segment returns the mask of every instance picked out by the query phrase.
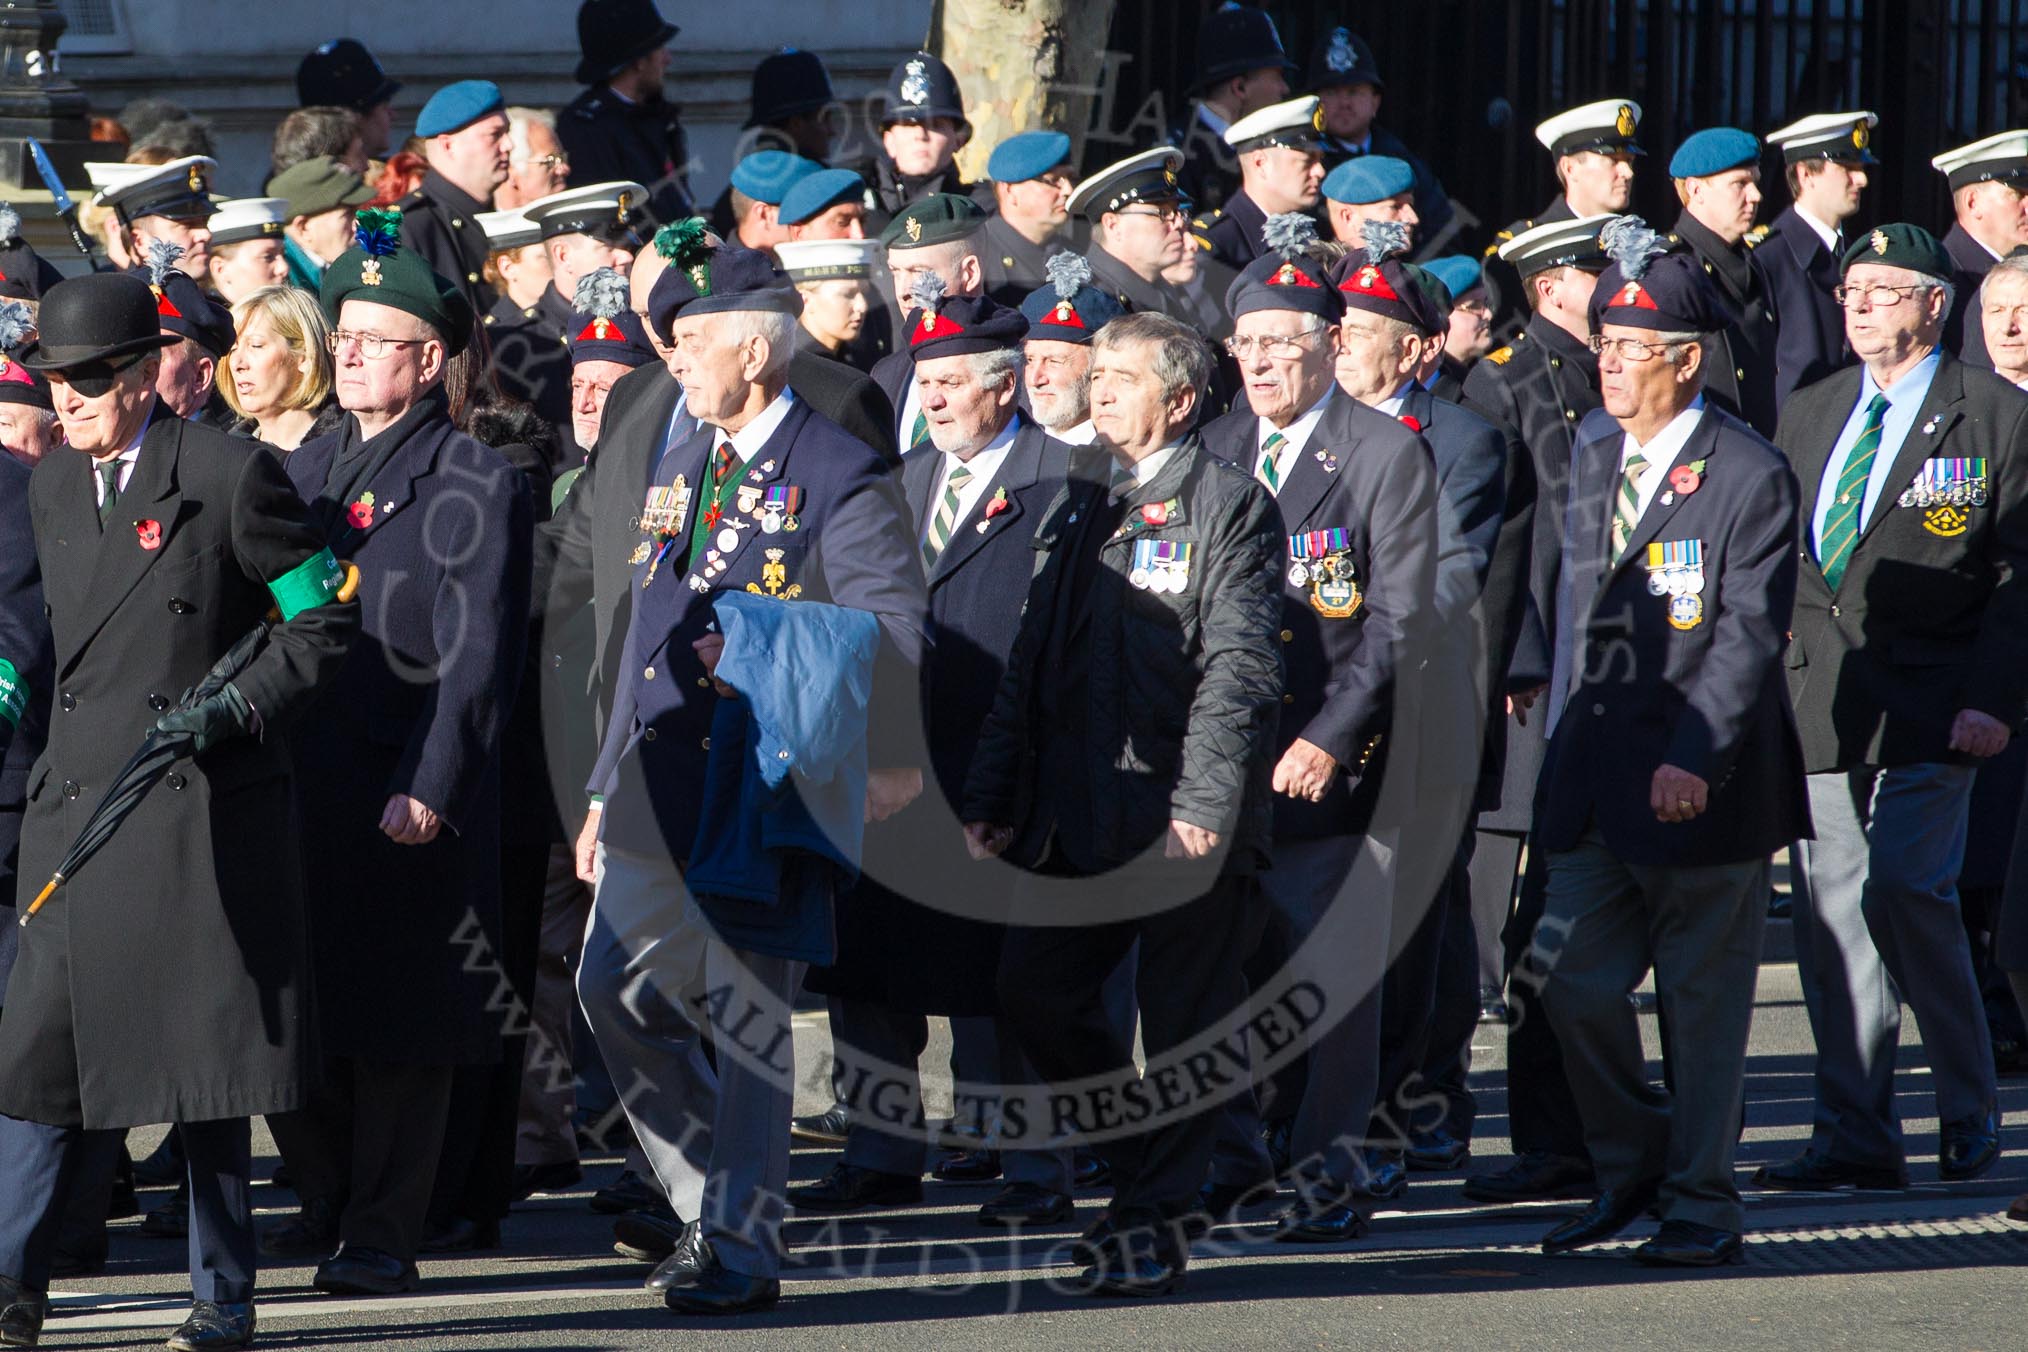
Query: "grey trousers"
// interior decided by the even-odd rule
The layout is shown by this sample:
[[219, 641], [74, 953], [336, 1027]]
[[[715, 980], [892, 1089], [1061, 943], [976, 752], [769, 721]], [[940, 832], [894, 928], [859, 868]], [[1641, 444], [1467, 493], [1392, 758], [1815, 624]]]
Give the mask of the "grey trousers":
[[[928, 1039], [928, 1016], [865, 1000], [831, 996], [829, 1000], [840, 1101], [850, 1107], [850, 1126], [843, 1156], [846, 1164], [893, 1174], [920, 1176], [927, 1162], [928, 1142], [918, 1065]], [[986, 1094], [995, 1094], [995, 1086], [1036, 1087], [1041, 1082], [1009, 1031], [995, 1018], [952, 1019], [953, 1036], [970, 1045], [954, 1056], [960, 1073]], [[1002, 1177], [1007, 1183], [1028, 1182], [1057, 1193], [1071, 1192], [1072, 1163], [1070, 1150], [1008, 1149], [1001, 1152]], [[976, 1125], [980, 1102], [958, 1104], [959, 1125]], [[990, 1137], [997, 1126], [998, 1113], [989, 1113], [984, 1125]], [[1047, 1120], [1038, 1115], [1029, 1120], [1038, 1132]]]
[[1812, 1147], [1842, 1162], [1899, 1168], [1904, 1160], [1893, 1082], [1903, 999], [1916, 1014], [1931, 1067], [1938, 1113], [1944, 1123], [1980, 1112], [1996, 1098], [1996, 1075], [1986, 1017], [1959, 908], [1957, 878], [1964, 857], [1975, 766], [1924, 764], [1811, 775], [1808, 789], [1817, 839], [1806, 843], [1794, 903], [1794, 933], [1802, 987], [1818, 1052]]
[[[733, 949], [720, 940], [695, 905], [673, 860], [606, 849], [577, 976], [578, 994], [646, 1157], [674, 1210], [684, 1218], [697, 1218], [721, 1265], [745, 1275], [771, 1278], [779, 1273], [794, 1091], [791, 1009], [805, 963]], [[703, 1052], [708, 1019], [717, 1063], [715, 1071]]]
[[[1537, 951], [1549, 969], [1541, 997], [1557, 1036], [1601, 1188], [1623, 1191], [1658, 1182], [1663, 1217], [1738, 1232], [1744, 1215], [1734, 1177], [1746, 1051], [1764, 931], [1770, 865], [1767, 859], [1704, 867], [1670, 868], [1629, 865], [1616, 858], [1594, 828], [1574, 849], [1549, 855], [1545, 916], [1537, 932]], [[1647, 1072], [1635, 1010], [1628, 997], [1651, 968], [1673, 1042], [1668, 1049], [1674, 1091], [1654, 1083]]]
[[[1348, 836], [1274, 843], [1273, 866], [1258, 877], [1270, 909], [1269, 925], [1282, 928], [1290, 958], [1282, 985], [1291, 979], [1314, 983], [1328, 994], [1324, 1018], [1336, 1020], [1313, 1034], [1301, 1101], [1293, 1118], [1291, 1141], [1291, 1166], [1341, 1182], [1357, 1181], [1364, 1173], [1363, 1147], [1379, 1089], [1381, 989], [1390, 943], [1390, 905], [1374, 885], [1392, 874], [1393, 851], [1381, 836]], [[1242, 1093], [1222, 1108], [1211, 1173], [1213, 1182], [1243, 1186], [1263, 1181], [1271, 1170], [1261, 1141], [1258, 1099]], [[1274, 999], [1274, 990], [1255, 991], [1255, 1001]]]

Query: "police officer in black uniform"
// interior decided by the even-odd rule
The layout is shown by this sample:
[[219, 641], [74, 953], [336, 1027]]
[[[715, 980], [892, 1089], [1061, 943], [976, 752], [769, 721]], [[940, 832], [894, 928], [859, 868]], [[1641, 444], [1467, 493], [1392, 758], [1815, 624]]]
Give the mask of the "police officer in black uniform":
[[1456, 213], [1442, 185], [1425, 161], [1411, 151], [1400, 138], [1374, 121], [1386, 86], [1367, 41], [1341, 25], [1326, 32], [1317, 43], [1306, 72], [1305, 91], [1320, 96], [1325, 122], [1320, 144], [1327, 172], [1350, 159], [1367, 155], [1389, 156], [1409, 163], [1414, 173], [1414, 207], [1420, 223], [1418, 238], [1433, 254], [1454, 231]]
[[1752, 248], [1758, 241], [1751, 222], [1759, 201], [1759, 143], [1749, 132], [1721, 126], [1692, 133], [1675, 152], [1669, 168], [1685, 206], [1668, 241], [1688, 248], [1717, 287], [1730, 320], [1712, 350], [1705, 392], [1767, 437], [1773, 434], [1776, 415], [1776, 345], [1778, 317], [1772, 284]]
[[[953, 158], [974, 132], [965, 114], [962, 92], [951, 67], [927, 51], [918, 51], [896, 66], [889, 74], [880, 121], [881, 144], [872, 154], [849, 165], [867, 182], [870, 198], [866, 230], [875, 234], [906, 206], [932, 194], [972, 195], [975, 186], [965, 181]], [[917, 164], [909, 143], [929, 140], [933, 153]]]
[[667, 45], [680, 29], [662, 18], [652, 0], [584, 0], [576, 17], [582, 55], [574, 77], [588, 87], [558, 114], [556, 131], [571, 166], [572, 187], [618, 180], [633, 180], [650, 186], [647, 210], [655, 223], [667, 223], [695, 213], [688, 182], [689, 155], [679, 107], [665, 98], [662, 85], [669, 63]]
[[393, 97], [403, 86], [390, 78], [365, 45], [349, 37], [327, 41], [303, 57], [295, 78], [301, 107], [337, 106], [358, 114], [362, 147], [368, 158], [379, 158], [386, 154], [390, 141]]
[[1221, 208], [1241, 187], [1237, 160], [1224, 135], [1232, 123], [1263, 107], [1287, 99], [1295, 67], [1288, 57], [1271, 17], [1262, 9], [1229, 1], [1205, 17], [1196, 40], [1199, 65], [1193, 100], [1186, 121], [1170, 130], [1169, 139], [1183, 154], [1181, 178], [1185, 196], [1207, 211]]

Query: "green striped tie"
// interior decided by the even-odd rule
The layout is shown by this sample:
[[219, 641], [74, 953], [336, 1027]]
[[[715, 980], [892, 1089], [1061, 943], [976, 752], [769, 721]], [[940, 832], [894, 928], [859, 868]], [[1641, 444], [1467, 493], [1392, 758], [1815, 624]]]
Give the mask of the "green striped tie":
[[1287, 440], [1279, 431], [1269, 433], [1262, 443], [1256, 477], [1272, 493], [1278, 493], [1280, 477], [1276, 467], [1277, 450]]
[[956, 526], [960, 500], [960, 491], [974, 474], [966, 465], [958, 464], [951, 469], [942, 497], [932, 518], [927, 536], [922, 545], [923, 564], [927, 572], [931, 568], [948, 544]]
[[1624, 553], [1640, 515], [1638, 481], [1650, 463], [1641, 454], [1635, 453], [1629, 457], [1623, 468], [1623, 477], [1619, 488], [1611, 526], [1613, 562], [1617, 563]]
[[908, 449], [912, 452], [921, 446], [928, 438], [928, 427], [926, 414], [919, 410], [911, 430]]
[[1884, 394], [1876, 394], [1867, 407], [1865, 425], [1850, 451], [1836, 484], [1836, 495], [1827, 513], [1818, 539], [1822, 573], [1833, 591], [1839, 586], [1858, 536], [1860, 517], [1871, 472], [1880, 444], [1889, 401]]

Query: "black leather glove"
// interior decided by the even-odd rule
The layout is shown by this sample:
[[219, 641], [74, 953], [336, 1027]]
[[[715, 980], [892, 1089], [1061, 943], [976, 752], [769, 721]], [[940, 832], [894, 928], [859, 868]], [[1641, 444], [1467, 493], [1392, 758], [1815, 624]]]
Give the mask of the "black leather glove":
[[182, 733], [193, 738], [192, 755], [202, 754], [220, 741], [249, 732], [253, 722], [251, 706], [233, 685], [229, 685], [188, 709], [175, 709], [163, 715], [156, 724], [157, 730], [166, 733]]

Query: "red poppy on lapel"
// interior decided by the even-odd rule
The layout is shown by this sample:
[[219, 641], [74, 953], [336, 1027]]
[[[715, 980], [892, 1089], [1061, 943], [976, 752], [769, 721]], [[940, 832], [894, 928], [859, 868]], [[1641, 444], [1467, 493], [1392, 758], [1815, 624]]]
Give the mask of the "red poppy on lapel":
[[1423, 430], [1423, 426], [1418, 418], [1412, 415], [1403, 414], [1397, 419], [1412, 431], [1419, 433]]
[[1144, 524], [1157, 527], [1167, 524], [1169, 503], [1148, 503], [1139, 510]]
[[358, 500], [348, 506], [347, 517], [349, 524], [356, 529], [365, 529], [371, 526], [374, 517], [375, 495], [369, 491], [361, 494]]
[[984, 518], [989, 519], [1008, 509], [1009, 503], [1006, 487], [1002, 486], [987, 503], [984, 509]]
[[1701, 485], [1701, 476], [1696, 467], [1687, 464], [1676, 466], [1670, 470], [1668, 479], [1669, 485], [1676, 492], [1685, 496], [1695, 493]]
[[151, 552], [159, 548], [162, 542], [161, 523], [152, 519], [144, 519], [134, 522], [138, 542], [141, 548]]

